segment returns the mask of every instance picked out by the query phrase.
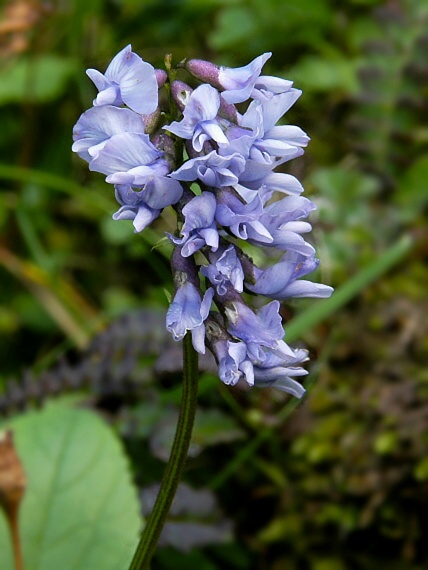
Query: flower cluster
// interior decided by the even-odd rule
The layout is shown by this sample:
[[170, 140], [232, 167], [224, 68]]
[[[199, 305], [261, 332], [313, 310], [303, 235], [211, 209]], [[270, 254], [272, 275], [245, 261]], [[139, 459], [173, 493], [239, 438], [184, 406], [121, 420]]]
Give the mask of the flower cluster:
[[[244, 378], [249, 385], [274, 386], [300, 398], [305, 390], [295, 378], [307, 374], [301, 365], [308, 358], [305, 350], [291, 348], [285, 343], [279, 301], [292, 297], [328, 297], [332, 291], [331, 287], [300, 279], [318, 266], [314, 248], [302, 236], [312, 229], [305, 219], [316, 206], [301, 194], [304, 188], [294, 176], [274, 170], [287, 161], [301, 155], [310, 138], [297, 126], [276, 124], [302, 94], [290, 81], [260, 74], [271, 53], [263, 54], [244, 67], [233, 69], [196, 59], [180, 63], [177, 67], [191, 75], [194, 88], [172, 77], [178, 72], [156, 70], [126, 46], [112, 61], [104, 74], [92, 69], [86, 72], [99, 91], [92, 108], [82, 114], [75, 127], [73, 150], [89, 164], [89, 169], [106, 175], [106, 182], [113, 184], [120, 207], [113, 218], [132, 220], [136, 232], [143, 231], [167, 206], [174, 206], [180, 224], [175, 235], [167, 234], [174, 247], [171, 263], [174, 279], [175, 293], [167, 314], [166, 325], [175, 340], [181, 340], [189, 330], [195, 350], [203, 354], [207, 346], [216, 357], [221, 381], [232, 385]], [[279, 261], [266, 268], [257, 267], [243, 249], [243, 242], [276, 251]], [[274, 299], [257, 310], [251, 309], [247, 301], [256, 294]], [[161, 88], [168, 96], [159, 97]]]

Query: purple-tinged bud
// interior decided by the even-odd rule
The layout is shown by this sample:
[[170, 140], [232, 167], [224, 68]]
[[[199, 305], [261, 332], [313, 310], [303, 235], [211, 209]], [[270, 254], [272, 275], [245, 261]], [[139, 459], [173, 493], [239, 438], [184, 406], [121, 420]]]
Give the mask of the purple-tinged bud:
[[234, 104], [228, 103], [221, 97], [220, 101], [219, 116], [233, 123], [238, 124], [238, 114], [236, 108]]
[[155, 69], [155, 74], [158, 86], [158, 88], [161, 88], [166, 82], [168, 77], [166, 72], [164, 70], [160, 69]]
[[142, 115], [142, 117], [145, 127], [145, 131], [148, 135], [154, 132], [159, 122], [159, 121], [161, 114], [159, 106], [152, 114], [146, 115]]
[[196, 59], [191, 59], [184, 64], [184, 68], [192, 75], [197, 79], [204, 82], [208, 83], [213, 86], [217, 88], [221, 88], [222, 87], [218, 80], [220, 71], [219, 67], [212, 63], [204, 60]]
[[176, 80], [171, 85], [171, 94], [175, 102], [180, 110], [183, 111], [186, 106], [190, 96], [193, 90], [190, 86], [183, 82]]

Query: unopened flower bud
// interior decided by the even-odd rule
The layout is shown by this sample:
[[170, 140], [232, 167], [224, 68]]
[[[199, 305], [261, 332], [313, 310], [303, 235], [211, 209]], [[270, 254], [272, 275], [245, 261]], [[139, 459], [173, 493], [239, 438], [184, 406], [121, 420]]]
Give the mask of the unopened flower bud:
[[24, 494], [26, 486], [26, 479], [22, 465], [14, 446], [12, 433], [9, 431], [4, 432], [0, 432], [0, 504], [6, 513], [9, 513], [18, 507]]
[[160, 88], [166, 83], [167, 77], [168, 77], [166, 72], [163, 70], [159, 69], [155, 69], [155, 74], [158, 86], [158, 88]]
[[142, 118], [144, 123], [145, 129], [145, 133], [150, 134], [154, 132], [158, 124], [161, 114], [159, 106], [152, 114], [148, 115], [143, 115]]
[[210, 62], [204, 60], [196, 59], [191, 59], [184, 64], [185, 69], [198, 80], [208, 83], [213, 86], [217, 88], [221, 88], [221, 84], [219, 82], [219, 76], [220, 68], [216, 65]]
[[219, 116], [233, 123], [237, 123], [238, 119], [238, 114], [235, 106], [226, 102], [222, 96], [220, 100]]
[[171, 93], [174, 100], [180, 110], [183, 111], [186, 106], [190, 96], [193, 91], [193, 89], [185, 83], [177, 80], [172, 83], [171, 88]]

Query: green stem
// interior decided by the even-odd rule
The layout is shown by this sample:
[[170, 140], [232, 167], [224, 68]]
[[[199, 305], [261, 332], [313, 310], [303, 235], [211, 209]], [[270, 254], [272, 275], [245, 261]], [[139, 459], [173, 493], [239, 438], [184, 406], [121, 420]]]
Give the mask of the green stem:
[[165, 471], [155, 505], [144, 530], [130, 566], [128, 570], [147, 570], [153, 555], [183, 472], [190, 443], [196, 410], [196, 406], [198, 387], [198, 355], [192, 346], [191, 334], [187, 333], [183, 343], [183, 379], [182, 398], [177, 427], [169, 461]]

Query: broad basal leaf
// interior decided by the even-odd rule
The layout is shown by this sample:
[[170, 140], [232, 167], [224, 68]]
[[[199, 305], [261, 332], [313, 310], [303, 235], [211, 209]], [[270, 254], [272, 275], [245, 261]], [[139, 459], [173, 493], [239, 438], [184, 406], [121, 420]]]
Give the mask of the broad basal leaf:
[[[125, 457], [118, 441], [108, 426], [93, 412], [72, 408], [56, 403], [41, 411], [31, 412], [11, 422], [19, 455], [22, 459], [28, 480], [28, 486], [21, 509], [20, 517], [25, 566], [27, 570], [121, 570], [127, 568], [137, 543], [141, 522], [136, 491], [132, 485], [130, 475]], [[0, 544], [1, 570], [13, 570], [13, 563], [5, 519], [0, 514]]]

